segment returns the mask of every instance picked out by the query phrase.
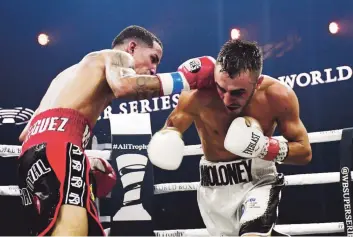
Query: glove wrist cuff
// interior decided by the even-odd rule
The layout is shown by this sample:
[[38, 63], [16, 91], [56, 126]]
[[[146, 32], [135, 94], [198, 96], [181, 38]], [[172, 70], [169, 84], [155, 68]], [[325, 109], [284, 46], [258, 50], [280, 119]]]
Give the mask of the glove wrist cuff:
[[168, 95], [181, 93], [184, 90], [190, 90], [190, 87], [183, 74], [179, 72], [175, 72], [171, 73], [165, 73], [157, 74], [158, 79], [159, 77], [161, 88], [161, 95]]
[[259, 158], [270, 161], [274, 161], [278, 163], [282, 163], [285, 158], [287, 157], [288, 153], [288, 143], [283, 141], [279, 141], [279, 140], [273, 138], [265, 137], [266, 141], [266, 143], [263, 150], [260, 154]]
[[281, 141], [280, 140], [279, 145], [280, 148], [278, 154], [275, 158], [275, 162], [279, 163], [279, 164], [283, 163], [283, 161], [287, 158], [289, 151], [289, 147], [287, 142]]

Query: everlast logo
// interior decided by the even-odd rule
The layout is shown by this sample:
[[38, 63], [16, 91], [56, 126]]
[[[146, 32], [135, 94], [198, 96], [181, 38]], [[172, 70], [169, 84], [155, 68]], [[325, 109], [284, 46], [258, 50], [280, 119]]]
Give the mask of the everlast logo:
[[201, 186], [220, 186], [237, 184], [246, 182], [250, 182], [253, 180], [251, 172], [252, 159], [248, 160], [244, 160], [241, 162], [222, 165], [215, 166], [211, 166], [203, 165], [200, 167], [201, 179]]
[[252, 153], [253, 153], [258, 142], [260, 138], [260, 136], [255, 134], [256, 133], [252, 133], [252, 136], [251, 141], [247, 147], [243, 152], [247, 154], [252, 155]]

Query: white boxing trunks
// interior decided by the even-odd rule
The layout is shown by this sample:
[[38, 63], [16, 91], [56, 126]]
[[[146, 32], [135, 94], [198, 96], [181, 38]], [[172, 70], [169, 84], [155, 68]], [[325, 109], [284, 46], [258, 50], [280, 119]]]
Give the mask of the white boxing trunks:
[[266, 161], [259, 159], [241, 159], [229, 162], [211, 162], [202, 157], [200, 164], [200, 178], [201, 182], [198, 191], [198, 203], [201, 215], [208, 231], [210, 235], [217, 236], [240, 236], [243, 234], [270, 235], [277, 220], [277, 214], [281, 191], [284, 186], [284, 179], [283, 175], [278, 173], [274, 162]]

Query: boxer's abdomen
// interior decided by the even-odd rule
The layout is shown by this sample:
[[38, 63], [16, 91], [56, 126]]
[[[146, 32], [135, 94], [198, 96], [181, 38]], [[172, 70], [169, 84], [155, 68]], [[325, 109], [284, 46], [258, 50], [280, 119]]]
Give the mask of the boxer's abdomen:
[[[229, 123], [222, 119], [217, 120], [214, 115], [215, 114], [211, 114], [204, 117], [202, 116], [194, 121], [200, 138], [204, 153], [207, 160], [216, 162], [217, 161], [229, 161], [241, 158], [225, 150], [224, 145], [224, 141], [227, 130]], [[227, 126], [223, 125], [227, 123]]]

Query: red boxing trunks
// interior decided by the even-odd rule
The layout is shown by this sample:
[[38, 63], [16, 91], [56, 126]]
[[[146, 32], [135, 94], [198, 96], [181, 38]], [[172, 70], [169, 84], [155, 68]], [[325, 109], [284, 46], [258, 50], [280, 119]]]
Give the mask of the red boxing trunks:
[[76, 111], [71, 109], [57, 108], [59, 109], [51, 109], [38, 114], [32, 120], [29, 128], [27, 137], [22, 146], [22, 153], [18, 159], [19, 165], [18, 171], [22, 202], [28, 223], [30, 223], [30, 235], [50, 235], [57, 219], [60, 207], [65, 204], [83, 207], [87, 210], [89, 231], [88, 235], [100, 236], [105, 235], [102, 227], [100, 223], [91, 188], [90, 167], [89, 161], [84, 152], [84, 149], [87, 144], [90, 137], [91, 131], [90, 125], [83, 115]]

